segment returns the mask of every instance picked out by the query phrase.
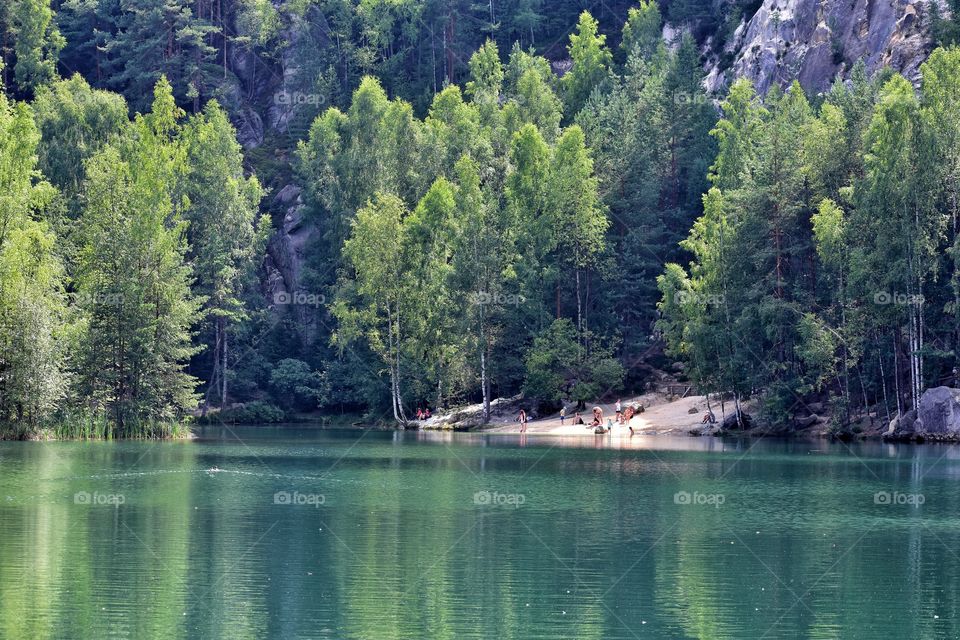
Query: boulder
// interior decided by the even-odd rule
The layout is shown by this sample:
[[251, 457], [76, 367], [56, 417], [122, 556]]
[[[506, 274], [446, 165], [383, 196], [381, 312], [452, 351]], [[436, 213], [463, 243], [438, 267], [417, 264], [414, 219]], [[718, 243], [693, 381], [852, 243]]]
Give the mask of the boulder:
[[[740, 430], [741, 427], [737, 420], [736, 412], [731, 412], [722, 420], [722, 428], [724, 431], [733, 430]], [[752, 426], [752, 417], [748, 414], [744, 412], [741, 412], [741, 416], [743, 424], [743, 429], [750, 429]]]
[[960, 390], [946, 387], [937, 387], [926, 391], [921, 397], [918, 407], [917, 418], [914, 427], [917, 432], [928, 435], [960, 435]]
[[812, 414], [819, 414], [823, 412], [824, 408], [824, 404], [821, 402], [812, 402], [805, 405], [806, 409]]
[[689, 435], [697, 437], [706, 436], [716, 436], [721, 434], [723, 432], [719, 424], [706, 424], [704, 425], [700, 425], [693, 428], [688, 431]]
[[302, 190], [299, 186], [292, 184], [287, 184], [276, 194], [273, 200], [274, 205], [285, 207], [289, 207], [295, 203], [297, 203]]
[[945, 387], [937, 387], [925, 391], [921, 397], [916, 411], [911, 410], [897, 416], [892, 420], [884, 437], [895, 440], [960, 440], [960, 389]]
[[911, 438], [915, 432], [915, 425], [917, 414], [914, 410], [909, 410], [903, 416], [896, 414], [889, 424], [888, 428], [883, 437], [895, 438]]
[[819, 417], [815, 414], [808, 415], [810, 416], [796, 418], [795, 421], [796, 425], [800, 428], [808, 428], [813, 426], [821, 421]]
[[[424, 430], [444, 430], [467, 431], [479, 428], [484, 426], [482, 415], [482, 403], [453, 409], [443, 414], [439, 414], [426, 421], [413, 424]], [[521, 394], [510, 398], [498, 398], [491, 401], [490, 408], [490, 420], [501, 421], [515, 419], [521, 408], [527, 408], [528, 420], [535, 420], [539, 418], [537, 411], [528, 405]]]

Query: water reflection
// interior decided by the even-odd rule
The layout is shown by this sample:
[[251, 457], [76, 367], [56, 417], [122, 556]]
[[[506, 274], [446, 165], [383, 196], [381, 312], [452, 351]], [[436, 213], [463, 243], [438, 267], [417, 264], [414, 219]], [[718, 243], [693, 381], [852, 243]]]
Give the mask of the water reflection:
[[[342, 431], [332, 432], [294, 426], [259, 432], [251, 429], [205, 430], [194, 443], [0, 443], [0, 637], [7, 638], [720, 638], [946, 638], [960, 635], [958, 590], [960, 531], [957, 450], [949, 447], [638, 437], [627, 441], [608, 438]], [[876, 504], [877, 492], [923, 494], [923, 505]], [[282, 492], [324, 496], [315, 506], [276, 502]], [[697, 504], [697, 496], [723, 496], [723, 502]]]

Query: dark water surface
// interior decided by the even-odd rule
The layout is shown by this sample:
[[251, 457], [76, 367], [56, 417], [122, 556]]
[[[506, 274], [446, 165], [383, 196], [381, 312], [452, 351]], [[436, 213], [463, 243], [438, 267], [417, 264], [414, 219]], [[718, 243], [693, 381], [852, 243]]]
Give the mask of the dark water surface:
[[960, 632], [960, 447], [691, 439], [639, 436], [627, 445], [590, 435], [581, 440], [510, 436], [438, 435], [267, 427], [199, 430], [197, 441], [161, 443], [0, 443], [0, 638], [201, 638], [520, 638], [846, 638], [958, 638]]

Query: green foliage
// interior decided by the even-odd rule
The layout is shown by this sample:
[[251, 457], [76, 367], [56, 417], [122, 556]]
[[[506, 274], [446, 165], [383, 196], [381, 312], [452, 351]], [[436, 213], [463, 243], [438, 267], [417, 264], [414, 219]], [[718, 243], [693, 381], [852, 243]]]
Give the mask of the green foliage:
[[210, 416], [207, 421], [212, 424], [226, 423], [231, 424], [270, 424], [281, 423], [287, 420], [287, 414], [276, 405], [263, 401], [253, 401], [236, 407], [231, 407]]
[[311, 410], [316, 408], [327, 401], [329, 389], [324, 375], [312, 370], [306, 362], [290, 358], [279, 361], [270, 372], [270, 388], [283, 405], [301, 410]]
[[0, 93], [0, 423], [13, 424], [23, 431], [33, 429], [51, 416], [65, 395], [68, 380], [64, 372], [65, 352], [62, 338], [65, 309], [63, 293], [63, 270], [55, 251], [55, 237], [46, 223], [36, 218], [50, 206], [55, 191], [47, 182], [35, 181], [36, 150], [40, 137], [26, 104], [12, 104]]
[[607, 80], [612, 66], [612, 54], [606, 46], [606, 36], [599, 33], [597, 21], [585, 10], [580, 16], [576, 32], [571, 35], [568, 50], [573, 66], [562, 79], [564, 100], [568, 117], [573, 117], [578, 113], [593, 90]]
[[21, 94], [29, 94], [35, 91], [41, 86], [56, 79], [58, 55], [65, 45], [65, 40], [57, 28], [49, 0], [12, 0], [7, 8], [8, 32], [14, 43], [14, 52], [16, 59], [14, 70], [15, 81]]
[[193, 105], [194, 111], [198, 111], [201, 97], [207, 98], [213, 95], [224, 69], [217, 69], [216, 49], [211, 43], [213, 37], [222, 33], [222, 26], [216, 27], [194, 13], [193, 3], [188, 0], [139, 0], [137, 9], [112, 16], [113, 27], [103, 46], [106, 57], [102, 64], [109, 70], [109, 86], [123, 93], [134, 108], [145, 108], [154, 84], [162, 77], [166, 78], [178, 100]]
[[527, 374], [524, 390], [528, 396], [548, 406], [555, 406], [567, 399], [585, 403], [619, 389], [624, 377], [623, 366], [608, 352], [600, 348], [588, 355], [584, 353], [579, 344], [579, 333], [571, 321], [567, 319], [558, 319], [536, 337], [526, 359]]
[[724, 117], [714, 130], [720, 148], [710, 176], [716, 186], [705, 198], [705, 209], [684, 244], [694, 257], [688, 270], [672, 264], [660, 279], [662, 330], [672, 352], [690, 359], [690, 372], [703, 388], [761, 395], [769, 419], [786, 423], [803, 411], [805, 399], [818, 394], [832, 395], [836, 422], [842, 425], [873, 410], [875, 418], [914, 407], [924, 388], [937, 381], [954, 359], [957, 332], [956, 241], [956, 153], [960, 57], [955, 50], [936, 50], [924, 67], [920, 95], [902, 76], [885, 74], [869, 79], [861, 65], [853, 69], [849, 85], [837, 85], [814, 110], [796, 85], [783, 94], [774, 89], [762, 104], [746, 82], [735, 83], [723, 105]]
[[630, 8], [627, 21], [623, 28], [621, 44], [621, 48], [627, 57], [636, 54], [642, 59], [649, 59], [656, 53], [661, 45], [662, 17], [658, 4], [655, 0], [640, 0], [639, 6]]
[[[638, 51], [629, 56], [623, 77], [617, 80], [609, 92], [591, 99], [576, 120], [584, 130], [596, 164], [600, 193], [613, 221], [605, 241], [615, 260], [610, 282], [600, 294], [614, 312], [605, 325], [592, 325], [599, 331], [617, 330], [622, 337], [625, 361], [635, 361], [650, 350], [659, 294], [655, 280], [665, 263], [683, 258], [679, 243], [702, 210], [701, 197], [707, 187], [706, 170], [717, 149], [709, 134], [717, 120], [716, 111], [701, 86], [702, 76], [699, 57], [691, 40], [685, 37], [676, 53], [663, 52], [648, 60]], [[643, 382], [635, 377], [632, 384]]]
[[39, 88], [32, 106], [43, 143], [38, 148], [39, 169], [55, 186], [70, 196], [77, 195], [85, 178], [85, 162], [109, 143], [115, 143], [128, 121], [127, 106], [121, 96], [105, 91], [92, 89], [84, 78], [76, 74], [70, 78]]
[[202, 112], [190, 120], [182, 132], [181, 140], [186, 152], [182, 189], [188, 203], [183, 214], [187, 226], [187, 237], [194, 278], [192, 291], [203, 298], [205, 323], [201, 328], [201, 338], [211, 362], [206, 378], [208, 382], [205, 405], [209, 405], [211, 397], [219, 397], [221, 407], [227, 403], [231, 362], [229, 346], [235, 336], [234, 326], [249, 319], [241, 295], [245, 287], [254, 286], [255, 271], [265, 248], [267, 227], [258, 220], [258, 208], [263, 192], [256, 177], [245, 178], [241, 150], [226, 114], [214, 100]]
[[960, 14], [960, 2], [956, 0], [947, 0], [946, 4], [951, 17], [944, 16], [939, 2], [933, 2], [929, 4], [930, 22], [930, 27], [934, 42], [941, 47], [953, 46], [960, 42], [960, 23], [957, 19]]
[[141, 425], [178, 419], [196, 406], [195, 378], [184, 371], [188, 358], [198, 350], [191, 342], [191, 328], [199, 318], [201, 301], [191, 292], [192, 270], [186, 260], [185, 224], [180, 220], [184, 202], [177, 192], [177, 182], [184, 169], [184, 150], [176, 139], [180, 111], [175, 107], [170, 86], [162, 80], [157, 86], [153, 108], [148, 115], [137, 117], [116, 145], [109, 145], [88, 162], [82, 223], [82, 242], [77, 277], [79, 308], [84, 317], [85, 334], [78, 364], [83, 398], [93, 414], [102, 411], [111, 418], [117, 436], [133, 434]]
[[[477, 387], [487, 404], [494, 384], [517, 386], [525, 375], [521, 359], [539, 329], [550, 322], [551, 292], [569, 301], [569, 314], [575, 317], [584, 351], [588, 350], [584, 278], [598, 271], [608, 222], [597, 192], [598, 183], [582, 130], [575, 125], [560, 133], [560, 107], [546, 83], [551, 76], [543, 60], [516, 49], [505, 72], [496, 55], [496, 48], [488, 43], [470, 62], [476, 75], [468, 85], [468, 102], [452, 84], [436, 95], [425, 120], [413, 119], [405, 103], [389, 100], [374, 80], [363, 81], [347, 114], [331, 109], [315, 121], [310, 140], [301, 147], [301, 173], [315, 189], [309, 194], [316, 211], [329, 210], [327, 238], [341, 233], [347, 220], [350, 224], [332, 310], [339, 325], [333, 339], [341, 350], [361, 344], [377, 355], [389, 374], [394, 417], [402, 423], [406, 406], [429, 398], [436, 407]], [[354, 184], [356, 170], [345, 162], [352, 158], [362, 173], [371, 162], [371, 178], [357, 184], [357, 196], [343, 188]], [[383, 261], [383, 238], [390, 238], [392, 260]], [[362, 138], [364, 152], [355, 156], [347, 149]], [[369, 198], [354, 216], [356, 200]], [[548, 128], [549, 138], [537, 126], [538, 121]], [[462, 337], [476, 330], [476, 340]], [[371, 198], [370, 189], [381, 189]]]
[[[921, 88], [886, 70], [869, 77], [862, 62], [812, 105], [798, 85], [760, 97], [746, 80], [737, 80], [723, 97], [704, 94], [701, 52], [708, 33], [716, 55], [735, 26], [759, 9], [759, 1], [612, 0], [599, 22], [573, 0], [497, 2], [386, 0], [305, 0], [277, 5], [259, 0], [113, 2], [17, 0], [0, 8], [9, 85], [0, 106], [0, 415], [24, 436], [66, 419], [61, 435], [151, 437], [169, 435], [180, 419], [212, 408], [247, 403], [241, 418], [269, 421], [288, 411], [334, 406], [375, 416], [389, 403], [397, 422], [418, 402], [434, 406], [526, 392], [549, 406], [564, 397], [587, 401], [620, 386], [639, 389], [638, 363], [663, 344], [702, 389], [760, 398], [769, 418], [788, 424], [808, 399], [830, 397], [843, 418], [903, 410], [956, 363], [960, 329], [960, 52], [941, 48], [921, 67]], [[576, 24], [567, 49], [572, 65], [560, 79], [534, 47], [558, 42]], [[259, 148], [241, 149], [231, 121], [255, 131], [252, 108], [275, 124]], [[305, 306], [263, 299], [282, 281], [317, 303]], [[263, 89], [317, 98], [292, 110]], [[663, 20], [686, 27], [669, 48], [661, 41]], [[260, 214], [264, 193], [292, 182], [304, 191], [287, 190]], [[934, 36], [952, 42], [952, 28], [933, 8]], [[275, 224], [291, 232], [264, 251]], [[606, 41], [622, 30], [616, 60]], [[79, 73], [60, 81], [57, 64]], [[564, 57], [554, 44], [542, 50], [554, 58]]]

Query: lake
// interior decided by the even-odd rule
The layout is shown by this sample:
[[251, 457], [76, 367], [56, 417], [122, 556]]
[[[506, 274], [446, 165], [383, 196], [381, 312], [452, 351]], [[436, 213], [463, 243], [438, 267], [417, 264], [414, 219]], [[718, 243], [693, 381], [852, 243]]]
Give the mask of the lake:
[[698, 439], [639, 436], [628, 442], [590, 435], [581, 439], [325, 430], [299, 427], [202, 428], [193, 442], [0, 442], [0, 638], [201, 638], [483, 638], [556, 639], [623, 638], [958, 638], [960, 632], [960, 447]]

